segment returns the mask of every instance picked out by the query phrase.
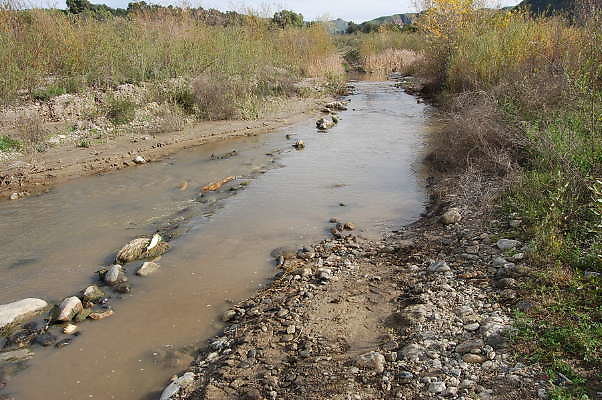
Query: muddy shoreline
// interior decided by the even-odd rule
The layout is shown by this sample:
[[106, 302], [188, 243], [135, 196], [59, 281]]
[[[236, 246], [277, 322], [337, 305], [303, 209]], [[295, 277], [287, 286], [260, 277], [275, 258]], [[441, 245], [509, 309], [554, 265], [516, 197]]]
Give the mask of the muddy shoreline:
[[[279, 128], [289, 126], [308, 118], [320, 115], [322, 106], [333, 98], [304, 98], [287, 100], [281, 110], [267, 114], [263, 119], [254, 120], [216, 121], [199, 123], [180, 131], [168, 133], [149, 134], [134, 132], [130, 135], [120, 135], [103, 144], [96, 144], [88, 148], [76, 148], [73, 144], [67, 143], [56, 146], [43, 153], [37, 153], [27, 157], [0, 163], [0, 200], [12, 198], [17, 199], [46, 191], [53, 186], [79, 177], [104, 174], [130, 167], [138, 167], [142, 163], [157, 161], [184, 149], [237, 137], [252, 136], [268, 133]], [[143, 162], [137, 162], [136, 157], [142, 157]]]
[[[451, 208], [434, 205], [419, 221], [375, 241], [366, 240], [350, 231], [341, 231], [340, 238], [327, 239], [290, 256], [267, 289], [233, 306], [221, 318], [228, 323], [222, 334], [212, 339], [185, 374], [173, 379], [160, 399], [343, 399], [424, 398], [534, 399], [544, 396], [548, 387], [547, 378], [537, 365], [527, 366], [517, 361], [511, 346], [513, 308], [521, 307], [518, 283], [528, 272], [518, 251], [512, 257], [495, 238], [508, 222], [487, 220], [479, 211], [464, 208], [452, 210], [461, 220], [443, 224], [441, 215]], [[454, 181], [440, 181], [449, 190]]]

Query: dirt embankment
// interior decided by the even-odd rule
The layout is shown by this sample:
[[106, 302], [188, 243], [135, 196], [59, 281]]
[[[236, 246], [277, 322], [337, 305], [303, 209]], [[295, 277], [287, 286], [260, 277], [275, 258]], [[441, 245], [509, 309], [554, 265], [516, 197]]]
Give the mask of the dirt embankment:
[[227, 324], [223, 334], [211, 340], [185, 375], [174, 379], [164, 392], [161, 399], [429, 399], [433, 398], [526, 399], [545, 398], [548, 381], [538, 366], [527, 366], [517, 361], [511, 350], [512, 310], [529, 308], [529, 304], [520, 300], [519, 282], [529, 272], [523, 261], [525, 256], [520, 242], [498, 235], [516, 220], [498, 221], [489, 219], [475, 206], [452, 207], [459, 187], [456, 178], [441, 179], [432, 189], [434, 193], [448, 193], [421, 220], [378, 241], [369, 241], [333, 223], [333, 237], [306, 249], [279, 250], [276, 254], [284, 264], [270, 288], [232, 307], [222, 317]]
[[292, 98], [281, 101], [276, 110], [266, 113], [261, 119], [253, 120], [219, 121], [197, 123], [181, 131], [150, 134], [138, 129], [127, 133], [113, 136], [101, 143], [83, 146], [79, 146], [66, 138], [56, 142], [43, 152], [36, 152], [32, 155], [4, 160], [0, 159], [0, 199], [11, 198], [15, 199], [46, 190], [52, 185], [82, 176], [105, 173], [160, 159], [179, 150], [211, 142], [242, 136], [251, 136], [265, 133], [284, 126], [290, 125], [314, 115], [318, 115], [321, 105], [332, 99], [325, 98]]

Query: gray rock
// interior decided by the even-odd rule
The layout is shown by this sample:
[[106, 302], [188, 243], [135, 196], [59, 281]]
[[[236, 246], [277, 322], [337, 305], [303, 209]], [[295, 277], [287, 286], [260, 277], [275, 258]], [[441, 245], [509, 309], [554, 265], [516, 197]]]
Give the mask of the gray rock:
[[0, 330], [14, 324], [26, 321], [34, 317], [44, 311], [48, 307], [48, 303], [44, 300], [33, 298], [28, 298], [8, 304], [0, 305]]
[[194, 383], [195, 375], [191, 372], [186, 372], [183, 376], [174, 378], [170, 384], [164, 389], [160, 397], [160, 400], [166, 400], [175, 399], [177, 394], [179, 396], [184, 396], [191, 390]]
[[288, 260], [296, 258], [297, 254], [297, 249], [292, 247], [284, 246], [286, 247], [280, 247], [273, 250], [272, 249], [271, 255], [273, 258], [278, 259], [282, 257], [286, 260]]
[[408, 306], [401, 311], [401, 316], [405, 319], [411, 323], [418, 323], [424, 321], [428, 312], [427, 307], [422, 304], [417, 304]]
[[146, 277], [155, 272], [160, 268], [160, 265], [156, 263], [152, 262], [144, 262], [140, 268], [136, 271], [136, 274], [143, 277]]
[[105, 297], [105, 293], [99, 288], [95, 285], [90, 285], [82, 292], [83, 300], [86, 301], [92, 302], [96, 302], [100, 300]]
[[442, 393], [446, 390], [446, 386], [445, 382], [431, 382], [428, 387], [428, 392], [431, 393]]
[[228, 310], [223, 314], [222, 319], [224, 322], [228, 322], [234, 319], [236, 315], [236, 311], [231, 309], [229, 310]]
[[500, 250], [504, 251], [512, 249], [518, 246], [521, 242], [517, 240], [507, 239], [499, 239], [496, 244], [496, 245]]
[[356, 365], [361, 368], [369, 368], [373, 370], [378, 373], [382, 373], [384, 370], [385, 358], [382, 354], [378, 352], [374, 351], [360, 355], [356, 361]]
[[400, 383], [406, 384], [412, 382], [413, 378], [414, 380], [414, 376], [411, 372], [405, 371], [403, 371], [398, 374], [398, 377], [400, 381]]
[[443, 273], [451, 271], [451, 269], [448, 264], [444, 261], [440, 261], [438, 262], [433, 262], [429, 265], [428, 270], [429, 272], [434, 273]]
[[104, 282], [111, 286], [119, 284], [127, 281], [127, 277], [125, 275], [123, 271], [123, 267], [118, 264], [111, 266], [104, 276]]
[[424, 347], [418, 344], [409, 344], [405, 346], [404, 346], [400, 352], [403, 357], [407, 359], [410, 359], [421, 358], [426, 350]]
[[462, 216], [457, 208], [452, 208], [448, 210], [441, 216], [441, 222], [446, 225], [454, 224], [459, 222], [462, 218]]
[[484, 344], [483, 340], [479, 339], [474, 339], [472, 340], [468, 340], [463, 342], [456, 346], [456, 352], [461, 353], [459, 354], [466, 353], [467, 353], [473, 350], [483, 348]]
[[78, 313], [82, 311], [83, 307], [81, 300], [77, 296], [73, 296], [64, 299], [59, 306], [59, 312], [57, 318], [58, 322], [59, 321], [67, 322], [72, 320]]

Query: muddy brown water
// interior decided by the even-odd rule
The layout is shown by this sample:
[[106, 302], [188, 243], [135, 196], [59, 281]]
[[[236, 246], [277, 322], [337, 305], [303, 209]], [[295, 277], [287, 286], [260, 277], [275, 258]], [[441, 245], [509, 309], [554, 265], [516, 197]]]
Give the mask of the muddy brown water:
[[[160, 260], [161, 269], [149, 278], [134, 277], [135, 264], [127, 265], [133, 293], [111, 297], [114, 315], [106, 320], [80, 323], [81, 334], [68, 346], [60, 349], [32, 347], [36, 355], [22, 372], [7, 378], [6, 391], [23, 400], [54, 399], [156, 399], [171, 376], [185, 369], [186, 358], [180, 363], [165, 363], [156, 357], [171, 349], [193, 350], [219, 331], [219, 317], [228, 306], [227, 299], [236, 301], [251, 295], [276, 273], [270, 253], [273, 248], [285, 245], [303, 246], [326, 237], [330, 217], [355, 222], [363, 236], [376, 237], [383, 231], [415, 220], [423, 209], [425, 196], [419, 170], [423, 140], [428, 129], [428, 108], [388, 82], [358, 82], [358, 94], [351, 97], [350, 110], [341, 113], [342, 121], [328, 133], [318, 133], [312, 120], [265, 135], [227, 141], [183, 151], [168, 159], [104, 176], [83, 178], [57, 187], [48, 193], [20, 201], [0, 203], [0, 304], [28, 297], [38, 297], [56, 302], [94, 282], [96, 269], [111, 262], [116, 250], [132, 238], [153, 233], [167, 222], [180, 219], [179, 236], [171, 242], [173, 249]], [[249, 184], [234, 195], [209, 206], [198, 201], [199, 187], [230, 175], [245, 177]], [[287, 133], [305, 141], [305, 150], [293, 151]], [[238, 156], [223, 160], [210, 160], [211, 154], [222, 154], [236, 148]], [[183, 181], [188, 181], [188, 190], [179, 190]], [[222, 193], [241, 181], [224, 186]]]

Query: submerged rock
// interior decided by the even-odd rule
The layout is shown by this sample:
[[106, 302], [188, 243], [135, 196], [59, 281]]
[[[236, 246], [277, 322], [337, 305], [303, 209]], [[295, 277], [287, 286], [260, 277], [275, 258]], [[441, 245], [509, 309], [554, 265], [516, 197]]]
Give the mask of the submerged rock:
[[0, 353], [0, 362], [16, 362], [25, 361], [31, 359], [34, 355], [34, 353], [27, 349], [22, 349], [8, 352]]
[[336, 115], [331, 118], [320, 118], [316, 123], [316, 127], [320, 130], [327, 130], [333, 127], [338, 123], [339, 119]]
[[293, 145], [294, 148], [298, 150], [304, 149], [305, 148], [305, 144], [304, 144], [303, 140], [297, 140]]
[[175, 377], [172, 381], [163, 391], [160, 397], [160, 400], [166, 400], [175, 399], [177, 395], [182, 396], [188, 393], [193, 386], [195, 377], [194, 373], [190, 372], [186, 372], [183, 376], [179, 377]]
[[99, 320], [110, 317], [111, 316], [115, 313], [114, 312], [113, 310], [107, 310], [107, 311], [99, 313], [91, 313], [88, 317], [94, 320]]
[[145, 262], [136, 272], [137, 275], [144, 277], [146, 277], [155, 272], [160, 268], [160, 265], [156, 263], [152, 262]]
[[14, 324], [23, 322], [34, 317], [42, 312], [48, 307], [48, 303], [44, 300], [33, 298], [29, 298], [7, 304], [0, 305], [0, 330]]

